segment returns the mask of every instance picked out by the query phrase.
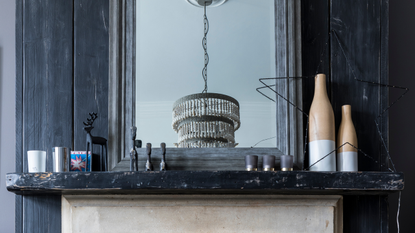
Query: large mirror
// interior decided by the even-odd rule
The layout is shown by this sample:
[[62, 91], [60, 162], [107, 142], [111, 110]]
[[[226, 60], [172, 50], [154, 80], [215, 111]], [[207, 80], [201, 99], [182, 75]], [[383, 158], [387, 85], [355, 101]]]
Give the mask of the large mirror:
[[[183, 96], [202, 92], [204, 85], [202, 70], [204, 63], [204, 54], [202, 43], [204, 29], [203, 18], [203, 9], [189, 4], [187, 0], [120, 0], [111, 2], [110, 27], [110, 86], [109, 107], [110, 169], [120, 170], [120, 161], [127, 168], [129, 150], [131, 146], [130, 125], [137, 125], [137, 138], [142, 140], [144, 144], [150, 142], [157, 148], [160, 142], [164, 142], [172, 149], [179, 139], [172, 127], [172, 113], [173, 103]], [[258, 78], [301, 76], [301, 34], [300, 1], [280, 0], [229, 0], [219, 7], [208, 7], [206, 12], [209, 22], [209, 31], [207, 37], [207, 51], [209, 55], [208, 74], [207, 78], [208, 92], [225, 94], [234, 98], [239, 102], [241, 127], [235, 133], [236, 148], [221, 148], [228, 151], [212, 151], [208, 156], [222, 154], [232, 157], [236, 152], [240, 155], [252, 153], [252, 148], [265, 149], [263, 153], [291, 154], [295, 156], [294, 161], [299, 168], [303, 165], [302, 117], [285, 101], [280, 99], [271, 91], [267, 93], [275, 102], [269, 100], [258, 93], [255, 88], [262, 86]], [[280, 93], [301, 107], [301, 83], [286, 79], [269, 84], [277, 84]], [[195, 155], [195, 150], [183, 149], [183, 157]]]
[[[160, 0], [156, 1], [136, 1], [136, 113], [137, 137], [145, 143], [151, 143], [157, 145], [164, 141], [168, 147], [173, 147], [178, 140], [178, 136], [172, 127], [172, 110], [174, 102], [185, 95], [201, 93], [204, 88], [204, 81], [202, 77], [202, 69], [204, 65], [204, 51], [202, 47], [202, 38], [204, 34], [203, 8], [192, 5], [185, 0]], [[209, 63], [207, 67], [207, 78], [208, 92], [228, 95], [236, 99], [239, 103], [241, 127], [235, 132], [235, 140], [239, 147], [276, 147], [276, 104], [257, 92], [256, 88], [260, 86], [259, 78], [270, 77], [275, 77], [276, 73], [275, 52], [275, 13], [273, 0], [254, 1], [250, 0], [230, 0], [217, 7], [207, 7], [207, 16], [209, 23], [209, 30], [207, 36], [207, 50], [209, 57]]]

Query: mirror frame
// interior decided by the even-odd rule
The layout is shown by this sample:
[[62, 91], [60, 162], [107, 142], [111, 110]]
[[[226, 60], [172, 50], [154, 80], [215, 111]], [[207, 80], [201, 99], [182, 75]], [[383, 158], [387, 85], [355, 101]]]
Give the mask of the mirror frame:
[[[108, 116], [109, 124], [109, 151], [108, 166], [111, 171], [129, 152], [131, 145], [130, 127], [135, 125], [135, 90], [136, 80], [135, 76], [136, 26], [136, 0], [110, 0], [110, 15], [109, 46], [110, 50], [109, 59], [109, 94], [108, 98], [109, 110]], [[276, 65], [276, 77], [298, 77], [302, 75], [301, 0], [274, 0], [275, 12]], [[277, 147], [282, 153], [294, 155], [294, 165], [302, 170], [304, 163], [304, 139], [303, 116], [301, 112], [281, 98], [275, 96], [276, 100], [277, 117], [276, 121], [277, 129]], [[301, 109], [302, 105], [302, 81], [288, 78], [275, 81], [277, 92], [286, 97]]]

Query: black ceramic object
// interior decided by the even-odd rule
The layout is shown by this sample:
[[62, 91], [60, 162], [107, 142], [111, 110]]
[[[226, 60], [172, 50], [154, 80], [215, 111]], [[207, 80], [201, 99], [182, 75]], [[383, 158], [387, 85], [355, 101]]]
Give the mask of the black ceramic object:
[[151, 143], [147, 143], [146, 148], [147, 160], [145, 168], [146, 171], [153, 171], [153, 165], [151, 163], [151, 147], [152, 147]]
[[162, 159], [160, 165], [160, 171], [165, 171], [167, 170], [167, 166], [165, 158], [166, 150], [166, 145], [165, 143], [161, 143], [160, 145], [162, 153]]
[[293, 171], [293, 156], [289, 155], [283, 155], [280, 157], [281, 163], [281, 171]]
[[263, 171], [274, 171], [275, 165], [275, 156], [271, 155], [266, 155], [264, 156], [263, 157]]
[[258, 156], [256, 155], [249, 155], [245, 156], [245, 165], [247, 166], [245, 166], [247, 171], [257, 171], [258, 160]]
[[[107, 165], [108, 145], [107, 139], [100, 137], [93, 136], [91, 135], [91, 131], [94, 127], [92, 126], [94, 122], [97, 117], [97, 113], [91, 112], [93, 113], [89, 113], [90, 117], [91, 118], [87, 118], [87, 122], [82, 122], [85, 126], [83, 129], [87, 132], [86, 145], [86, 155], [88, 155], [90, 151], [92, 156], [93, 154], [93, 145], [100, 145], [101, 147], [101, 151], [99, 159], [100, 161], [100, 171], [107, 171], [108, 169]], [[87, 158], [85, 163], [86, 170], [88, 170], [88, 160]]]

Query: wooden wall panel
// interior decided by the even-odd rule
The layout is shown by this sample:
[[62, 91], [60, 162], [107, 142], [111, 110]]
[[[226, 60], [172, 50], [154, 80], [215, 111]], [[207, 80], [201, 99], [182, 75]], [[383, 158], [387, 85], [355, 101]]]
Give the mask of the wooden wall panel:
[[[388, 90], [373, 84], [361, 83], [356, 81], [333, 33], [327, 48], [325, 44], [329, 34], [332, 30], [336, 31], [350, 64], [359, 79], [388, 84], [388, 14], [389, 4], [386, 0], [321, 1], [303, 0], [302, 16], [303, 24], [303, 74], [314, 74], [320, 60], [320, 53], [326, 48], [322, 62], [318, 71], [328, 74], [328, 91], [335, 114], [336, 124], [336, 133], [341, 121], [341, 105], [346, 104], [352, 104], [352, 116], [357, 132], [359, 148], [376, 159], [378, 163], [359, 154], [359, 170], [367, 171], [376, 170], [386, 170], [386, 166], [381, 167], [380, 164], [386, 165], [386, 155], [374, 122], [376, 116], [387, 106]], [[344, 196], [344, 232], [388, 232], [388, 196]], [[308, 111], [314, 91], [314, 79], [306, 79], [304, 87], [304, 109]], [[382, 135], [387, 142], [388, 130], [388, 120], [387, 113], [379, 123]]]
[[[330, 47], [326, 45], [329, 37], [329, 25], [328, 21], [329, 15], [329, 1], [302, 0], [302, 39], [303, 37], [302, 46], [303, 58], [302, 65], [303, 69], [302, 76], [311, 76], [311, 77], [303, 79], [303, 111], [308, 114], [310, 109], [314, 94], [314, 80], [313, 76], [317, 73], [325, 73], [327, 76], [327, 81], [330, 81], [329, 69], [330, 65], [329, 55]], [[307, 143], [306, 154], [304, 164], [304, 168], [308, 167], [309, 162], [308, 157], [308, 145]], [[305, 133], [307, 122], [307, 117], [304, 117], [304, 133]], [[323, 57], [321, 57], [321, 52], [324, 52]]]
[[344, 196], [343, 203], [343, 212], [344, 210], [343, 218], [344, 232], [363, 233], [367, 233], [371, 232], [376, 233], [388, 233], [388, 196]]
[[[17, 0], [16, 3], [16, 26], [15, 30], [16, 50], [16, 111], [16, 153], [15, 160], [16, 164], [15, 166], [16, 172], [23, 172], [23, 0]], [[21, 233], [23, 230], [23, 196], [17, 195], [15, 197], [15, 233]]]
[[[26, 151], [36, 149], [48, 151], [48, 157], [51, 156], [51, 148], [54, 146], [62, 146], [71, 147], [72, 141], [72, 47], [72, 5], [71, 1], [62, 0], [56, 1], [40, 1], [24, 1], [23, 30], [23, 131], [23, 150], [24, 172], [27, 168], [26, 163]], [[52, 159], [47, 160], [47, 170], [52, 170]]]
[[[17, 121], [16, 170], [27, 172], [27, 150], [39, 149], [47, 151], [47, 172], [52, 170], [51, 150], [53, 146], [59, 146], [72, 147], [73, 113], [72, 62], [73, 45], [72, 36], [73, 26], [72, 22], [73, 8], [73, 1], [63, 0], [39, 0], [35, 1], [16, 1], [17, 20], [16, 33], [17, 62], [16, 95]], [[61, 200], [56, 196], [24, 196], [16, 199], [16, 232], [60, 232], [61, 225], [60, 216]]]
[[[332, 83], [331, 96], [336, 122], [336, 130], [339, 126], [341, 121], [341, 106], [345, 104], [352, 104], [352, 117], [356, 130], [359, 148], [379, 162], [377, 164], [371, 159], [359, 154], [359, 169], [367, 171], [379, 171], [382, 160], [382, 153], [383, 147], [375, 124], [375, 120], [379, 113], [383, 110], [384, 104], [381, 100], [381, 92], [383, 88], [376, 85], [360, 82], [355, 80], [355, 74], [358, 79], [372, 82], [381, 83], [388, 83], [381, 74], [381, 65], [380, 61], [382, 52], [381, 47], [381, 0], [367, 0], [365, 1], [355, 0], [353, 1], [332, 1], [331, 8], [330, 25], [331, 29], [336, 31], [341, 44], [347, 57], [347, 61], [335, 37], [331, 37], [331, 69]], [[384, 120], [388, 120], [386, 114]]]
[[[92, 135], [104, 137], [108, 139], [108, 75], [109, 71], [108, 67], [109, 59], [109, 0], [75, 0], [74, 3], [74, 150], [86, 151], [86, 133], [83, 129], [83, 122], [89, 117], [88, 113], [93, 112], [98, 113], [98, 117], [92, 126], [96, 127], [92, 131]], [[97, 147], [94, 151], [98, 151]]]

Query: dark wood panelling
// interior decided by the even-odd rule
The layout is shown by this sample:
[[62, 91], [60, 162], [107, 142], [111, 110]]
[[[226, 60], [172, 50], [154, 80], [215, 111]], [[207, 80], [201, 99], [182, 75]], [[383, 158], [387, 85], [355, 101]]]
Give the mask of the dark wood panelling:
[[[314, 74], [320, 60], [320, 54], [324, 49], [328, 34], [334, 29], [337, 33], [351, 66], [359, 79], [388, 84], [388, 19], [389, 3], [385, 0], [321, 1], [303, 0], [302, 16], [303, 24], [303, 74]], [[352, 116], [356, 129], [359, 142], [359, 148], [374, 158], [377, 163], [359, 153], [359, 170], [368, 171], [385, 171], [387, 162], [386, 154], [377, 131], [374, 121], [377, 116], [388, 104], [388, 89], [379, 86], [355, 81], [353, 75], [336, 39], [332, 33], [328, 49], [325, 53], [322, 65], [318, 71], [328, 74], [328, 89], [335, 114], [337, 130], [341, 121], [341, 106], [345, 104], [352, 104]], [[358, 196], [347, 196], [344, 200], [344, 232], [388, 232], [388, 213], [387, 196], [368, 197]], [[304, 91], [304, 109], [308, 111], [313, 95], [314, 80], [305, 80]], [[387, 113], [379, 123], [383, 138], [387, 141], [388, 131], [388, 121]]]
[[[379, 59], [380, 61], [380, 65], [379, 69], [381, 82], [389, 84], [389, 0], [380, 0], [380, 55]], [[380, 128], [382, 135], [387, 145], [389, 151], [389, 115], [387, 112], [380, 121], [379, 119]], [[388, 106], [389, 102], [389, 88], [380, 88], [379, 93], [380, 109], [384, 109]], [[387, 171], [387, 166], [389, 165], [387, 151], [382, 147], [380, 154], [381, 157], [379, 162], [382, 166], [380, 170]]]
[[[23, 172], [23, 0], [16, 0], [16, 26], [15, 30], [16, 52], [16, 106], [16, 147], [15, 166], [16, 172]], [[15, 233], [23, 233], [23, 196], [15, 196]]]
[[343, 220], [344, 232], [363, 233], [388, 233], [388, 220], [387, 222], [388, 214], [387, 208], [388, 200], [388, 196], [384, 195], [380, 195], [378, 196], [344, 196], [343, 203], [343, 209], [344, 213], [343, 216]]
[[[311, 76], [311, 77], [303, 79], [303, 111], [308, 114], [310, 109], [314, 94], [314, 79], [312, 76], [318, 73], [326, 73], [328, 82], [330, 80], [329, 67], [330, 67], [329, 54], [329, 48], [326, 44], [329, 40], [329, 25], [328, 21], [329, 15], [329, 1], [302, 0], [302, 36], [303, 40], [302, 44], [303, 58], [302, 65], [303, 69], [302, 76]], [[307, 153], [305, 157], [304, 164], [307, 168], [309, 163]], [[304, 117], [304, 131], [305, 133], [307, 122], [307, 117]], [[306, 149], [308, 153], [308, 148], [306, 148]]]
[[47, 171], [52, 169], [51, 150], [52, 146], [63, 146], [70, 147], [72, 143], [72, 41], [72, 2], [67, 0], [53, 1], [37, 1], [25, 1], [24, 4], [23, 44], [24, 48], [23, 55], [24, 71], [23, 78], [23, 150], [24, 172], [27, 169], [25, 151], [36, 149], [48, 151]]
[[61, 232], [61, 196], [57, 195], [38, 196], [24, 195], [24, 214], [25, 218], [24, 223], [24, 232], [37, 233], [56, 233]]
[[[73, 46], [72, 37], [72, 16], [73, 2], [66, 0], [41, 0], [37, 1], [17, 1], [17, 16], [21, 18], [21, 22], [17, 20], [16, 30], [18, 31], [17, 44], [18, 51], [17, 56], [17, 71], [16, 85], [18, 98], [16, 103], [22, 118], [17, 125], [17, 168], [27, 172], [26, 151], [34, 149], [45, 150], [48, 156], [46, 168], [49, 172], [52, 168], [51, 147], [56, 146], [72, 147], [72, 117], [73, 113], [72, 106], [72, 72], [73, 68], [72, 61]], [[24, 195], [21, 208], [22, 214], [16, 218], [16, 232], [60, 232], [61, 227], [60, 214], [61, 203], [60, 198], [53, 196], [33, 197]], [[18, 125], [21, 121], [22, 126]]]
[[[74, 3], [74, 150], [86, 151], [86, 133], [83, 129], [83, 122], [89, 117], [88, 113], [93, 112], [98, 113], [98, 117], [93, 126], [96, 127], [92, 130], [91, 134], [95, 136], [100, 136], [108, 139], [108, 83], [109, 37], [109, 0], [75, 0]], [[99, 151], [97, 146], [94, 151]]]
[[[380, 94], [383, 87], [371, 84], [359, 82], [355, 80], [354, 73], [357, 78], [372, 82], [383, 83], [387, 83], [388, 80], [382, 80], [386, 77], [381, 75], [381, 65], [380, 61], [381, 57], [381, 0], [367, 0], [365, 1], [356, 0], [352, 1], [332, 1], [330, 23], [331, 29], [336, 31], [341, 44], [343, 48], [351, 67], [351, 69], [337, 41], [336, 37], [332, 36], [331, 41], [331, 49], [332, 103], [335, 115], [337, 130], [341, 121], [341, 106], [345, 104], [352, 104], [352, 118], [355, 126], [358, 139], [358, 147], [366, 153], [374, 158], [379, 163], [377, 163], [359, 153], [359, 170], [368, 171], [380, 170], [380, 164], [383, 159], [381, 158], [383, 149], [379, 135], [374, 121], [386, 103], [382, 103]], [[387, 123], [387, 114], [385, 116], [383, 123]]]

